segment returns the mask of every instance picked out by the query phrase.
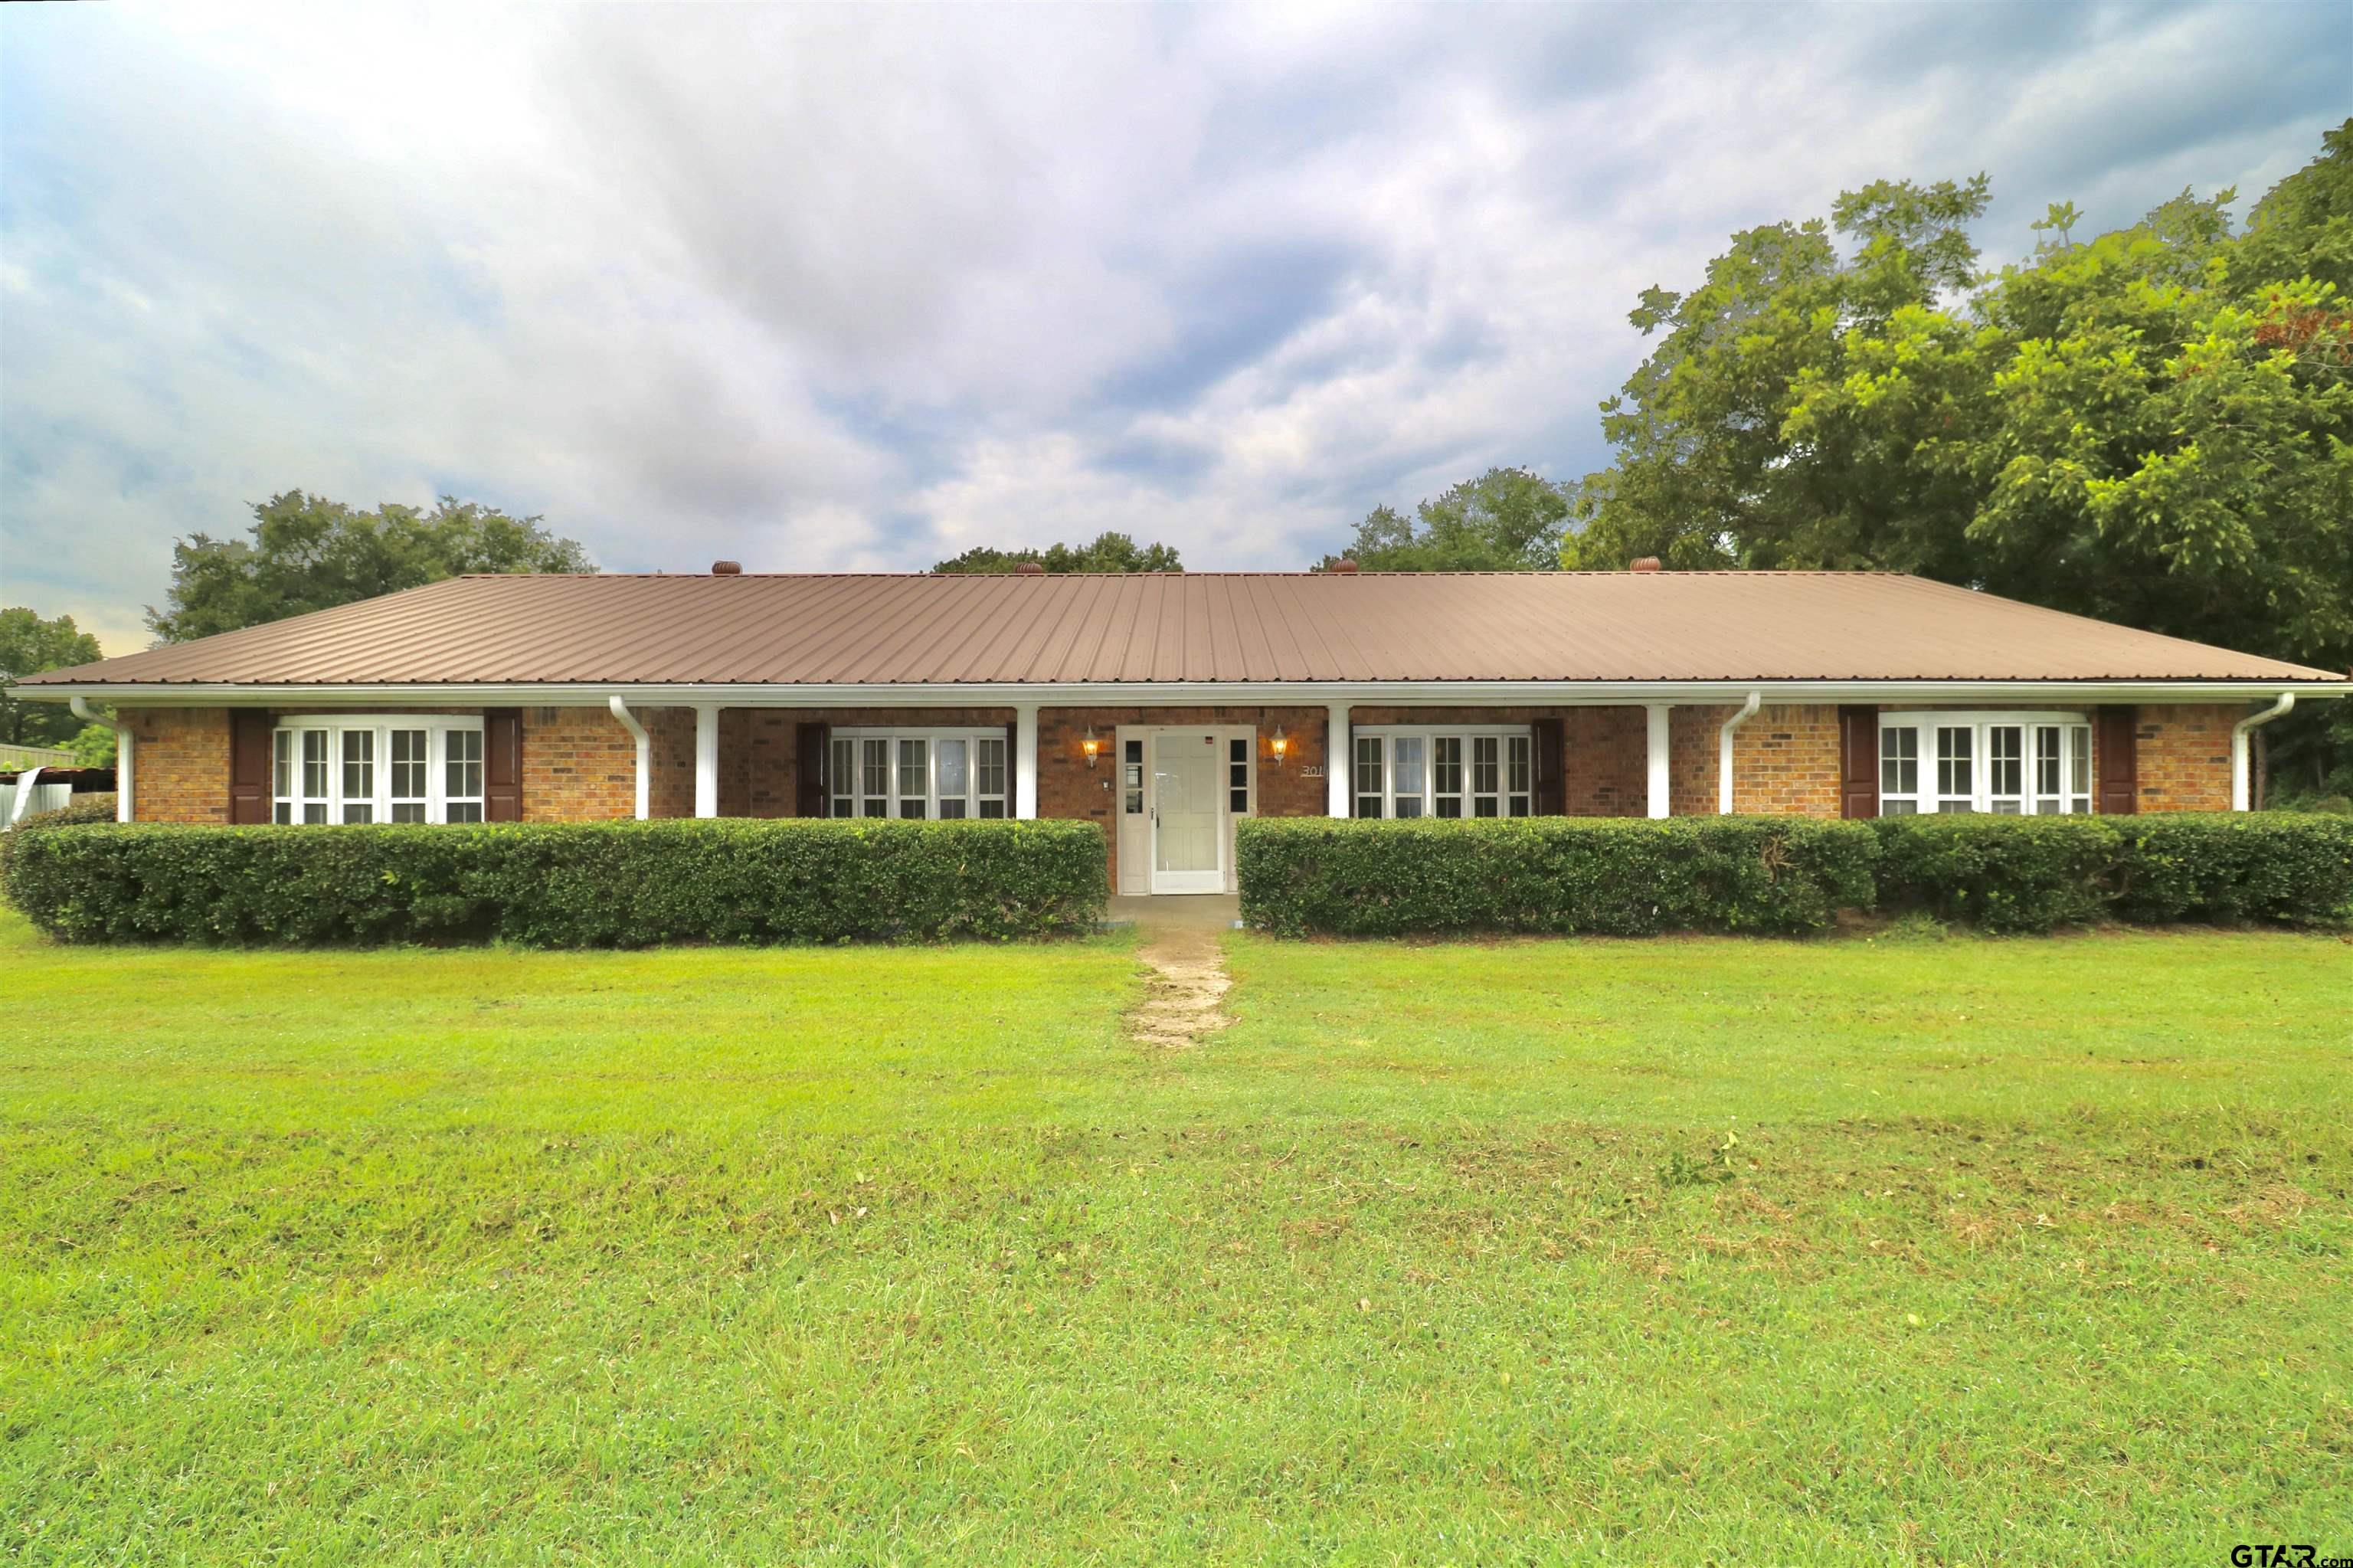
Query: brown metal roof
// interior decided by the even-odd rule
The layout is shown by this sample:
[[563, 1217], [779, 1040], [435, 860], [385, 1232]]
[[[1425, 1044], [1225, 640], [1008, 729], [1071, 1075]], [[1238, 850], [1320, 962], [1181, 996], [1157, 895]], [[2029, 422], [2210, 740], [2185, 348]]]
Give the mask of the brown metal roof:
[[471, 576], [250, 629], [31, 677], [27, 683], [981, 683], [1208, 682], [1926, 680], [2050, 681], [2342, 681], [2329, 673], [2123, 628], [1902, 575], [1875, 573], [1651, 572], [1485, 574]]

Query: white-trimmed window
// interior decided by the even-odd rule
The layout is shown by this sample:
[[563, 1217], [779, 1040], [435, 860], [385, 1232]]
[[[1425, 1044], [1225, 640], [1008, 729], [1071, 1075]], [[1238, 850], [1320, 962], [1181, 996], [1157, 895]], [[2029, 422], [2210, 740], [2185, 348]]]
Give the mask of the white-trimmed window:
[[838, 728], [832, 732], [828, 788], [829, 812], [835, 818], [1000, 819], [1008, 817], [1009, 761], [1007, 735], [1002, 729], [967, 730]]
[[282, 718], [272, 736], [272, 821], [282, 824], [402, 822], [479, 822], [484, 820], [482, 721], [479, 715], [329, 715]]
[[1529, 726], [1358, 726], [1352, 735], [1354, 815], [1366, 818], [1526, 817], [1533, 813], [1533, 732]]
[[2089, 813], [2093, 797], [2091, 727], [2083, 715], [2068, 714], [1957, 713], [1884, 713], [1879, 717], [1880, 811], [1883, 816], [1948, 811], [2007, 814]]

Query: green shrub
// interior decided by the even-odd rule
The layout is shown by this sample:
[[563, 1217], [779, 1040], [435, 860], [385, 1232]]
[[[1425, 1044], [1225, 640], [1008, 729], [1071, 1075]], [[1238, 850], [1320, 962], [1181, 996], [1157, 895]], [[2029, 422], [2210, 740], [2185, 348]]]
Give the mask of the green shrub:
[[1104, 834], [1092, 821], [744, 821], [547, 825], [266, 827], [19, 827], [0, 866], [8, 897], [46, 932], [70, 940], [172, 939], [232, 945], [502, 940], [543, 947], [631, 947], [662, 943], [1001, 938], [1091, 930], [1101, 916], [1107, 882]]
[[2094, 816], [2004, 816], [1959, 813], [1883, 817], [1872, 821], [1881, 846], [1878, 879], [1882, 907], [1893, 911], [1922, 909], [1943, 918], [1969, 921], [1995, 933], [2043, 932], [2099, 918], [2107, 911], [2110, 878], [2122, 840], [2113, 819]]
[[118, 814], [116, 794], [110, 791], [76, 796], [69, 805], [51, 810], [28, 814], [17, 826], [24, 827], [37, 826], [50, 827], [115, 821]]
[[2295, 924], [2343, 924], [2353, 920], [2353, 818], [2318, 813], [2265, 812], [2262, 813], [2174, 813], [2116, 819], [2123, 842], [2114, 879], [2116, 914], [2137, 922], [2264, 920]]
[[1841, 906], [1870, 905], [1876, 842], [1863, 824], [1797, 818], [1707, 817], [1663, 820], [1546, 818], [1496, 820], [1359, 821], [1303, 818], [1244, 820], [1236, 832], [1241, 912], [1247, 924], [1277, 932], [1378, 936], [1480, 931], [1641, 935], [1677, 931], [1803, 932], [1822, 928]]

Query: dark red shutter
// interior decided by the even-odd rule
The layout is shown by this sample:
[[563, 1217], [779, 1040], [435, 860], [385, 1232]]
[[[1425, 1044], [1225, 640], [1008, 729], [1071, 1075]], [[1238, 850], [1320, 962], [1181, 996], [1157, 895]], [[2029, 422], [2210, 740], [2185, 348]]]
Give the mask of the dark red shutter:
[[1565, 727], [1563, 719], [1556, 716], [1532, 721], [1534, 776], [1532, 796], [1532, 813], [1540, 816], [1558, 816], [1566, 814], [1565, 774]]
[[828, 764], [830, 726], [826, 724], [802, 722], [796, 726], [795, 815], [805, 819], [829, 815]]
[[2110, 706], [2094, 710], [2094, 747], [2096, 782], [2096, 810], [2103, 814], [2133, 814], [2137, 810], [2137, 710], [2130, 706]]
[[231, 742], [229, 780], [229, 821], [234, 824], [267, 824], [272, 820], [272, 755], [274, 723], [269, 710], [238, 709], [231, 711]]
[[521, 821], [522, 818], [522, 728], [521, 709], [496, 708], [484, 710], [484, 819], [493, 822]]
[[1873, 818], [1879, 814], [1878, 710], [1875, 705], [1841, 705], [1840, 710], [1841, 768], [1841, 815], [1846, 819]]

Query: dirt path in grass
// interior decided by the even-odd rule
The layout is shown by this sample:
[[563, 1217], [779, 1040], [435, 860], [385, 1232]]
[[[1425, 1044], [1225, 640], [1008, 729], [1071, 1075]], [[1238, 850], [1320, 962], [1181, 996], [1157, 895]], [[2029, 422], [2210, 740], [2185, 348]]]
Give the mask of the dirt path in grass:
[[1224, 965], [1222, 948], [1216, 930], [1194, 927], [1167, 927], [1150, 931], [1140, 955], [1155, 972], [1147, 983], [1145, 998], [1129, 1018], [1130, 1034], [1141, 1044], [1172, 1049], [1189, 1048], [1234, 1022], [1219, 1006], [1232, 981]]

